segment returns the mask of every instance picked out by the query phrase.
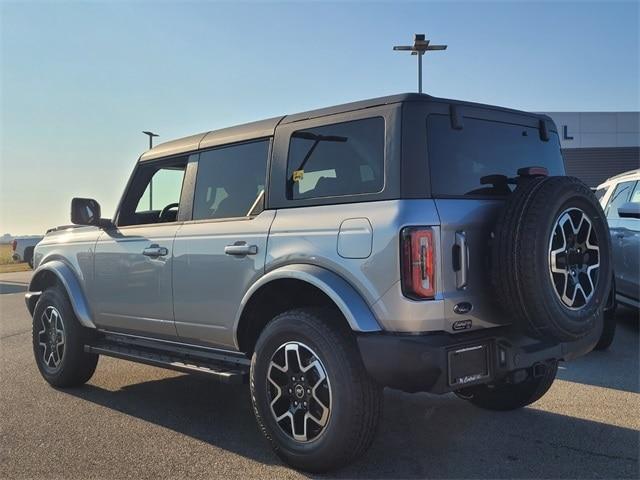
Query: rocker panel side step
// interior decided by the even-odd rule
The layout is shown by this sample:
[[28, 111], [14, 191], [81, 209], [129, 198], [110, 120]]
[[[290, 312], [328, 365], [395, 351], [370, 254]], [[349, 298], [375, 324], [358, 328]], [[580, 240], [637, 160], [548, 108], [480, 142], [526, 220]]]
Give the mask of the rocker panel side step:
[[187, 355], [179, 355], [163, 350], [111, 341], [102, 341], [94, 344], [85, 345], [84, 350], [89, 353], [94, 353], [158, 367], [189, 373], [194, 373], [206, 375], [225, 383], [247, 383], [249, 370], [248, 365], [238, 363], [211, 361], [201, 358], [197, 358]]

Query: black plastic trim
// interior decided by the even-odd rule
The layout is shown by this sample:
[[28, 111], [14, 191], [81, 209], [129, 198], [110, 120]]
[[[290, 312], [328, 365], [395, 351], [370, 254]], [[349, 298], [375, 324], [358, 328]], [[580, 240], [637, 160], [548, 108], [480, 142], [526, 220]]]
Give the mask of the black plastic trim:
[[[561, 343], [536, 339], [523, 335], [511, 327], [499, 327], [456, 334], [441, 332], [428, 335], [415, 335], [386, 333], [370, 334], [358, 334], [357, 340], [363, 362], [369, 374], [381, 385], [409, 392], [428, 392], [441, 394], [474, 384], [487, 383], [504, 378], [511, 372], [530, 368], [539, 363], [549, 360], [569, 360], [590, 352], [596, 344], [600, 336], [601, 326], [588, 336], [578, 341]], [[454, 387], [448, 383], [448, 355], [451, 350], [487, 343], [490, 353], [489, 376]]]

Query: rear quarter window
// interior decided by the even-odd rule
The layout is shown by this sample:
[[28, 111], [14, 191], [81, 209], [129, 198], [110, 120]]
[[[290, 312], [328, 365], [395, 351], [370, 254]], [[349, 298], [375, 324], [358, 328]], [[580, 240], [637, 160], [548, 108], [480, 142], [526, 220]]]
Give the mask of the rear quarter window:
[[520, 125], [465, 117], [462, 129], [452, 129], [449, 115], [433, 114], [427, 118], [428, 153], [431, 181], [432, 196], [478, 196], [507, 194], [514, 187], [481, 182], [483, 178], [492, 175], [503, 175], [510, 178], [515, 177], [519, 168], [534, 166], [546, 167], [550, 175], [564, 175], [564, 162], [561, 154], [558, 134], [549, 131], [549, 141], [541, 141], [538, 129]]
[[382, 116], [322, 126], [293, 132], [290, 139], [287, 169], [287, 197], [291, 200], [340, 196], [379, 192], [383, 189], [384, 181], [385, 122]]

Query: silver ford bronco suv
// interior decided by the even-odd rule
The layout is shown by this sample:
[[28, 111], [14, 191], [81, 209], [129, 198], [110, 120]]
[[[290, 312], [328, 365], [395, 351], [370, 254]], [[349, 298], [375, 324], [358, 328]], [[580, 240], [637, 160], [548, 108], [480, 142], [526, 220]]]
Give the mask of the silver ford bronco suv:
[[548, 116], [418, 94], [401, 94], [296, 114], [196, 135], [159, 145], [140, 156], [112, 220], [102, 219], [96, 200], [73, 198], [71, 208], [72, 227], [53, 228], [35, 249], [35, 271], [25, 299], [33, 320], [33, 352], [44, 380], [57, 387], [74, 387], [90, 380], [101, 355], [212, 377], [224, 382], [248, 382], [257, 423], [279, 457], [297, 469], [318, 472], [337, 468], [354, 460], [370, 447], [381, 415], [383, 386], [410, 392], [453, 393], [479, 407], [496, 410], [519, 409], [541, 398], [553, 383], [559, 363], [591, 352], [601, 336], [612, 278], [609, 232], [601, 207], [587, 186], [565, 174], [556, 126]]

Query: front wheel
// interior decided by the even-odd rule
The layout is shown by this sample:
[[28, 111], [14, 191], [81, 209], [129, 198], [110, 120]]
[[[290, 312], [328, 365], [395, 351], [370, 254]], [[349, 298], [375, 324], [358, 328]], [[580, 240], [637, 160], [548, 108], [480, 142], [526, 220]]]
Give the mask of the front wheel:
[[548, 391], [556, 377], [558, 366], [558, 361], [551, 361], [544, 364], [544, 371], [538, 375], [534, 375], [532, 371], [525, 380], [519, 383], [510, 383], [504, 382], [475, 386], [462, 389], [455, 392], [457, 396], [481, 408], [501, 411], [518, 409], [526, 406], [538, 400]]
[[81, 385], [90, 379], [94, 372], [98, 361], [98, 355], [84, 352], [84, 345], [88, 339], [89, 333], [79, 324], [64, 290], [57, 285], [44, 291], [38, 301], [34, 310], [32, 335], [34, 356], [40, 373], [47, 382], [56, 387], [69, 387]]
[[258, 340], [251, 364], [251, 399], [259, 426], [279, 457], [295, 468], [315, 472], [322, 472], [338, 468], [349, 463], [366, 451], [374, 437], [382, 408], [382, 388], [369, 377], [364, 368], [356, 344], [350, 333], [334, 326], [340, 320], [332, 310], [312, 308], [293, 310], [280, 314], [268, 324]]

